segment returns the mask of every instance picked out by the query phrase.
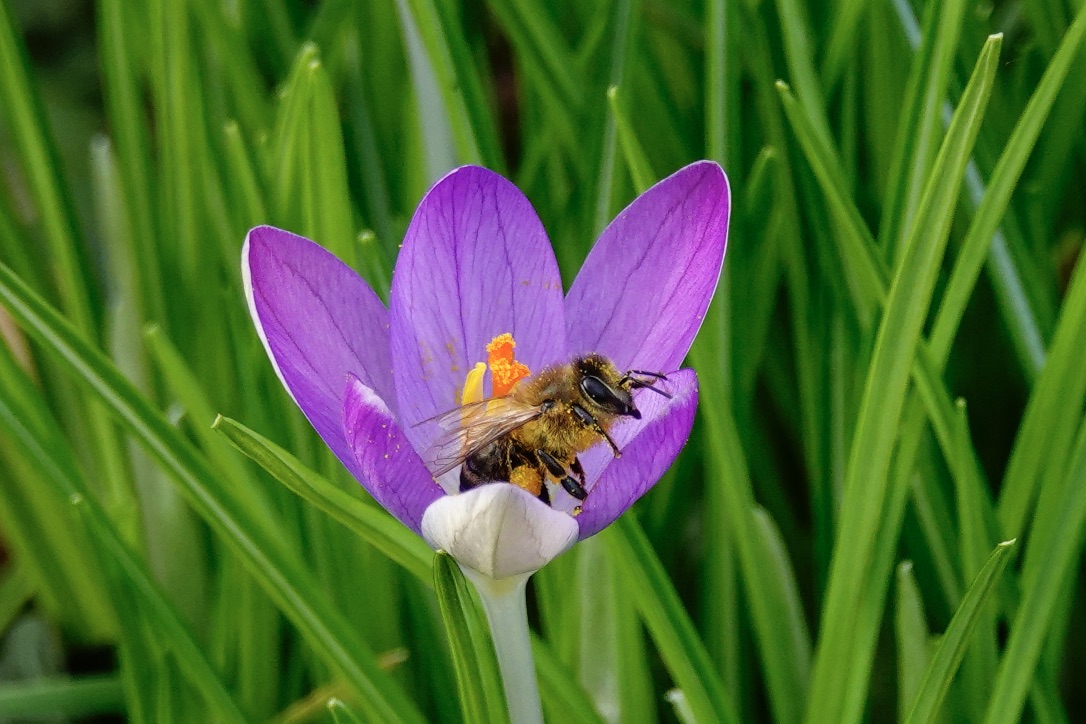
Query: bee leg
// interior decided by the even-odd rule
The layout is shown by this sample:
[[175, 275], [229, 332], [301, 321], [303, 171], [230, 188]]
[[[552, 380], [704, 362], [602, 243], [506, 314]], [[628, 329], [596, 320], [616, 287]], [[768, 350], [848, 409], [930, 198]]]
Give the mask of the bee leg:
[[616, 444], [603, 427], [599, 423], [594, 416], [578, 404], [572, 404], [571, 407], [573, 413], [583, 425], [593, 430], [606, 440], [613, 452], [615, 458], [621, 457], [621, 453]]
[[537, 450], [536, 454], [546, 468], [550, 475], [559, 480], [567, 475], [565, 467], [554, 456], [543, 450]]
[[587, 485], [584, 470], [578, 458], [575, 456], [570, 466], [571, 471], [576, 475], [582, 487], [586, 488]]
[[568, 475], [561, 479], [561, 483], [563, 487], [571, 496], [580, 501], [586, 500], [588, 494], [585, 488], [576, 480], [572, 477]]
[[583, 484], [583, 471], [579, 472], [577, 470], [580, 466], [575, 457], [573, 465], [575, 473], [581, 478], [582, 482], [575, 480], [558, 460], [545, 451], [537, 449], [536, 453], [552, 477], [557, 479], [563, 487], [570, 495], [578, 500], [584, 500], [587, 496], [587, 492]]

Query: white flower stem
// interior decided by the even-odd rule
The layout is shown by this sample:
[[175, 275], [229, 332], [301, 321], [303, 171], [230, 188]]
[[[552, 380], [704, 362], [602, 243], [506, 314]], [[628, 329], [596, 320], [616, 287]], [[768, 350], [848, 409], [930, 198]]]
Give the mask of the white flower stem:
[[529, 634], [525, 592], [530, 573], [497, 580], [488, 577], [466, 566], [462, 566], [463, 573], [475, 586], [484, 607], [491, 630], [506, 696], [508, 710], [512, 724], [542, 724], [543, 720], [539, 692]]

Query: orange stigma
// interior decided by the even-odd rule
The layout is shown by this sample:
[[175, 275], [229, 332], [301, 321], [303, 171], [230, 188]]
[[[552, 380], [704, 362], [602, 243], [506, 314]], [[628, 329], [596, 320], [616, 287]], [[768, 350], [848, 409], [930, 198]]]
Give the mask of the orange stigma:
[[516, 344], [510, 333], [504, 333], [493, 338], [486, 348], [488, 356], [488, 366], [491, 373], [492, 389], [492, 397], [499, 397], [507, 395], [518, 382], [531, 374], [529, 368], [521, 362], [515, 360], [514, 351]]

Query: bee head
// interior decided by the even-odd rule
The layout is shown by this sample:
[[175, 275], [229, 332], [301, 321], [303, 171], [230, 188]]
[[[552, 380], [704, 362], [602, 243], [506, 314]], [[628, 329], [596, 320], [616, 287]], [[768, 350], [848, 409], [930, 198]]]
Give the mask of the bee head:
[[577, 367], [580, 373], [579, 388], [584, 397], [595, 406], [612, 415], [629, 416], [640, 420], [641, 414], [635, 405], [630, 391], [619, 384], [620, 375], [611, 363], [597, 356], [592, 356], [581, 360]]

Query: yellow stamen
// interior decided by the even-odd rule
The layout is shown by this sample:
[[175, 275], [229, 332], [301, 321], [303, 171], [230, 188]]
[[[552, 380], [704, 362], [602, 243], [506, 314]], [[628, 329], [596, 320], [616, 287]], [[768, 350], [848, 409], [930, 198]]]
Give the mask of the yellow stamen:
[[486, 364], [479, 362], [470, 370], [466, 377], [460, 404], [469, 404], [483, 400], [483, 380], [487, 368]]
[[494, 338], [486, 347], [488, 355], [488, 365], [491, 373], [492, 385], [492, 397], [499, 397], [507, 395], [518, 382], [531, 374], [529, 368], [521, 362], [515, 360], [514, 351], [516, 344], [510, 333], [504, 333]]

